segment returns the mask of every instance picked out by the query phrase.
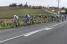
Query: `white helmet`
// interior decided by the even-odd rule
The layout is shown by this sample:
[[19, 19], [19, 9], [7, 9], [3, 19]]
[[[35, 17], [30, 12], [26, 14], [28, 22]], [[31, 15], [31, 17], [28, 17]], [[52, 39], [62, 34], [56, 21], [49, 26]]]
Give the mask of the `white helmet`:
[[16, 16], [18, 15], [13, 15]]

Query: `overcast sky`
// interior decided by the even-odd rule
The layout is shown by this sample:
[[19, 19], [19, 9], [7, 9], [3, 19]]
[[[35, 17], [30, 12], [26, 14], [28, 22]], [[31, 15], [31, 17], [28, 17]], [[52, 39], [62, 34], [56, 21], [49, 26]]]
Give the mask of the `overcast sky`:
[[[21, 4], [19, 3], [25, 4], [26, 2], [27, 1], [28, 5], [36, 5], [40, 6], [38, 5], [45, 6], [56, 6], [57, 8], [57, 4], [58, 0], [4, 0], [0, 0], [0, 6], [6, 6], [12, 3], [14, 3]], [[67, 0], [60, 0], [60, 7], [67, 7]]]

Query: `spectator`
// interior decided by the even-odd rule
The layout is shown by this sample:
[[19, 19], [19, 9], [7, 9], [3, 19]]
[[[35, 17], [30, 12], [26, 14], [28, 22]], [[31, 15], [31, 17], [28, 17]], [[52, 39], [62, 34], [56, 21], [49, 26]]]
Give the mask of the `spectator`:
[[25, 16], [24, 15], [25, 21], [27, 24], [30, 23], [31, 16], [29, 14]]
[[58, 19], [56, 19], [58, 23], [60, 20], [60, 15], [58, 15], [55, 17]]
[[14, 16], [14, 22], [16, 26], [16, 28], [19, 24], [19, 16], [15, 15]]
[[64, 15], [64, 19], [66, 20], [67, 19], [67, 15], [65, 13]]
[[64, 15], [60, 16], [62, 17], [62, 21], [64, 21]]

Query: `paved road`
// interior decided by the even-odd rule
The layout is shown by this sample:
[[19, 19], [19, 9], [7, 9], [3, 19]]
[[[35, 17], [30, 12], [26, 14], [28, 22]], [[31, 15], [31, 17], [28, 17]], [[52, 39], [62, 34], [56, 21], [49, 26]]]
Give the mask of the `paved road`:
[[[0, 42], [0, 44], [67, 44], [67, 21], [62, 23], [60, 23], [61, 24], [55, 25], [50, 27], [48, 26], [48, 29], [50, 29], [50, 30], [42, 30], [42, 28], [44, 29], [42, 25], [42, 28], [40, 28], [40, 30], [37, 30], [34, 28], [36, 31], [33, 30], [33, 32], [32, 32], [33, 34], [30, 33], [25, 34], [25, 36], [24, 35], [10, 40], [6, 40], [5, 41], [2, 39], [4, 41]], [[36, 28], [39, 29], [39, 28]], [[27, 35], [29, 35], [27, 36]], [[46, 29], [46, 28], [45, 28]], [[34, 33], [35, 32], [35, 33]], [[30, 34], [30, 35], [29, 34]], [[0, 39], [1, 40], [1, 39]]]
[[55, 24], [56, 23], [51, 23], [47, 24], [41, 24], [37, 25], [39, 24], [35, 25], [34, 25], [23, 27], [13, 29], [9, 29], [8, 31], [8, 29], [4, 31], [1, 31], [0, 34], [0, 41], [1, 41], [11, 38], [24, 34], [32, 31], [40, 29], [40, 28], [44, 28]]

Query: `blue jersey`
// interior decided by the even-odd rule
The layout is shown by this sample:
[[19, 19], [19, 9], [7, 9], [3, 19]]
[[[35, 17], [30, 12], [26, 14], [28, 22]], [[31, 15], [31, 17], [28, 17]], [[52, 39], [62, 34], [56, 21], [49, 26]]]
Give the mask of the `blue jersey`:
[[26, 15], [24, 18], [27, 20], [28, 20], [32, 17], [27, 15]]

